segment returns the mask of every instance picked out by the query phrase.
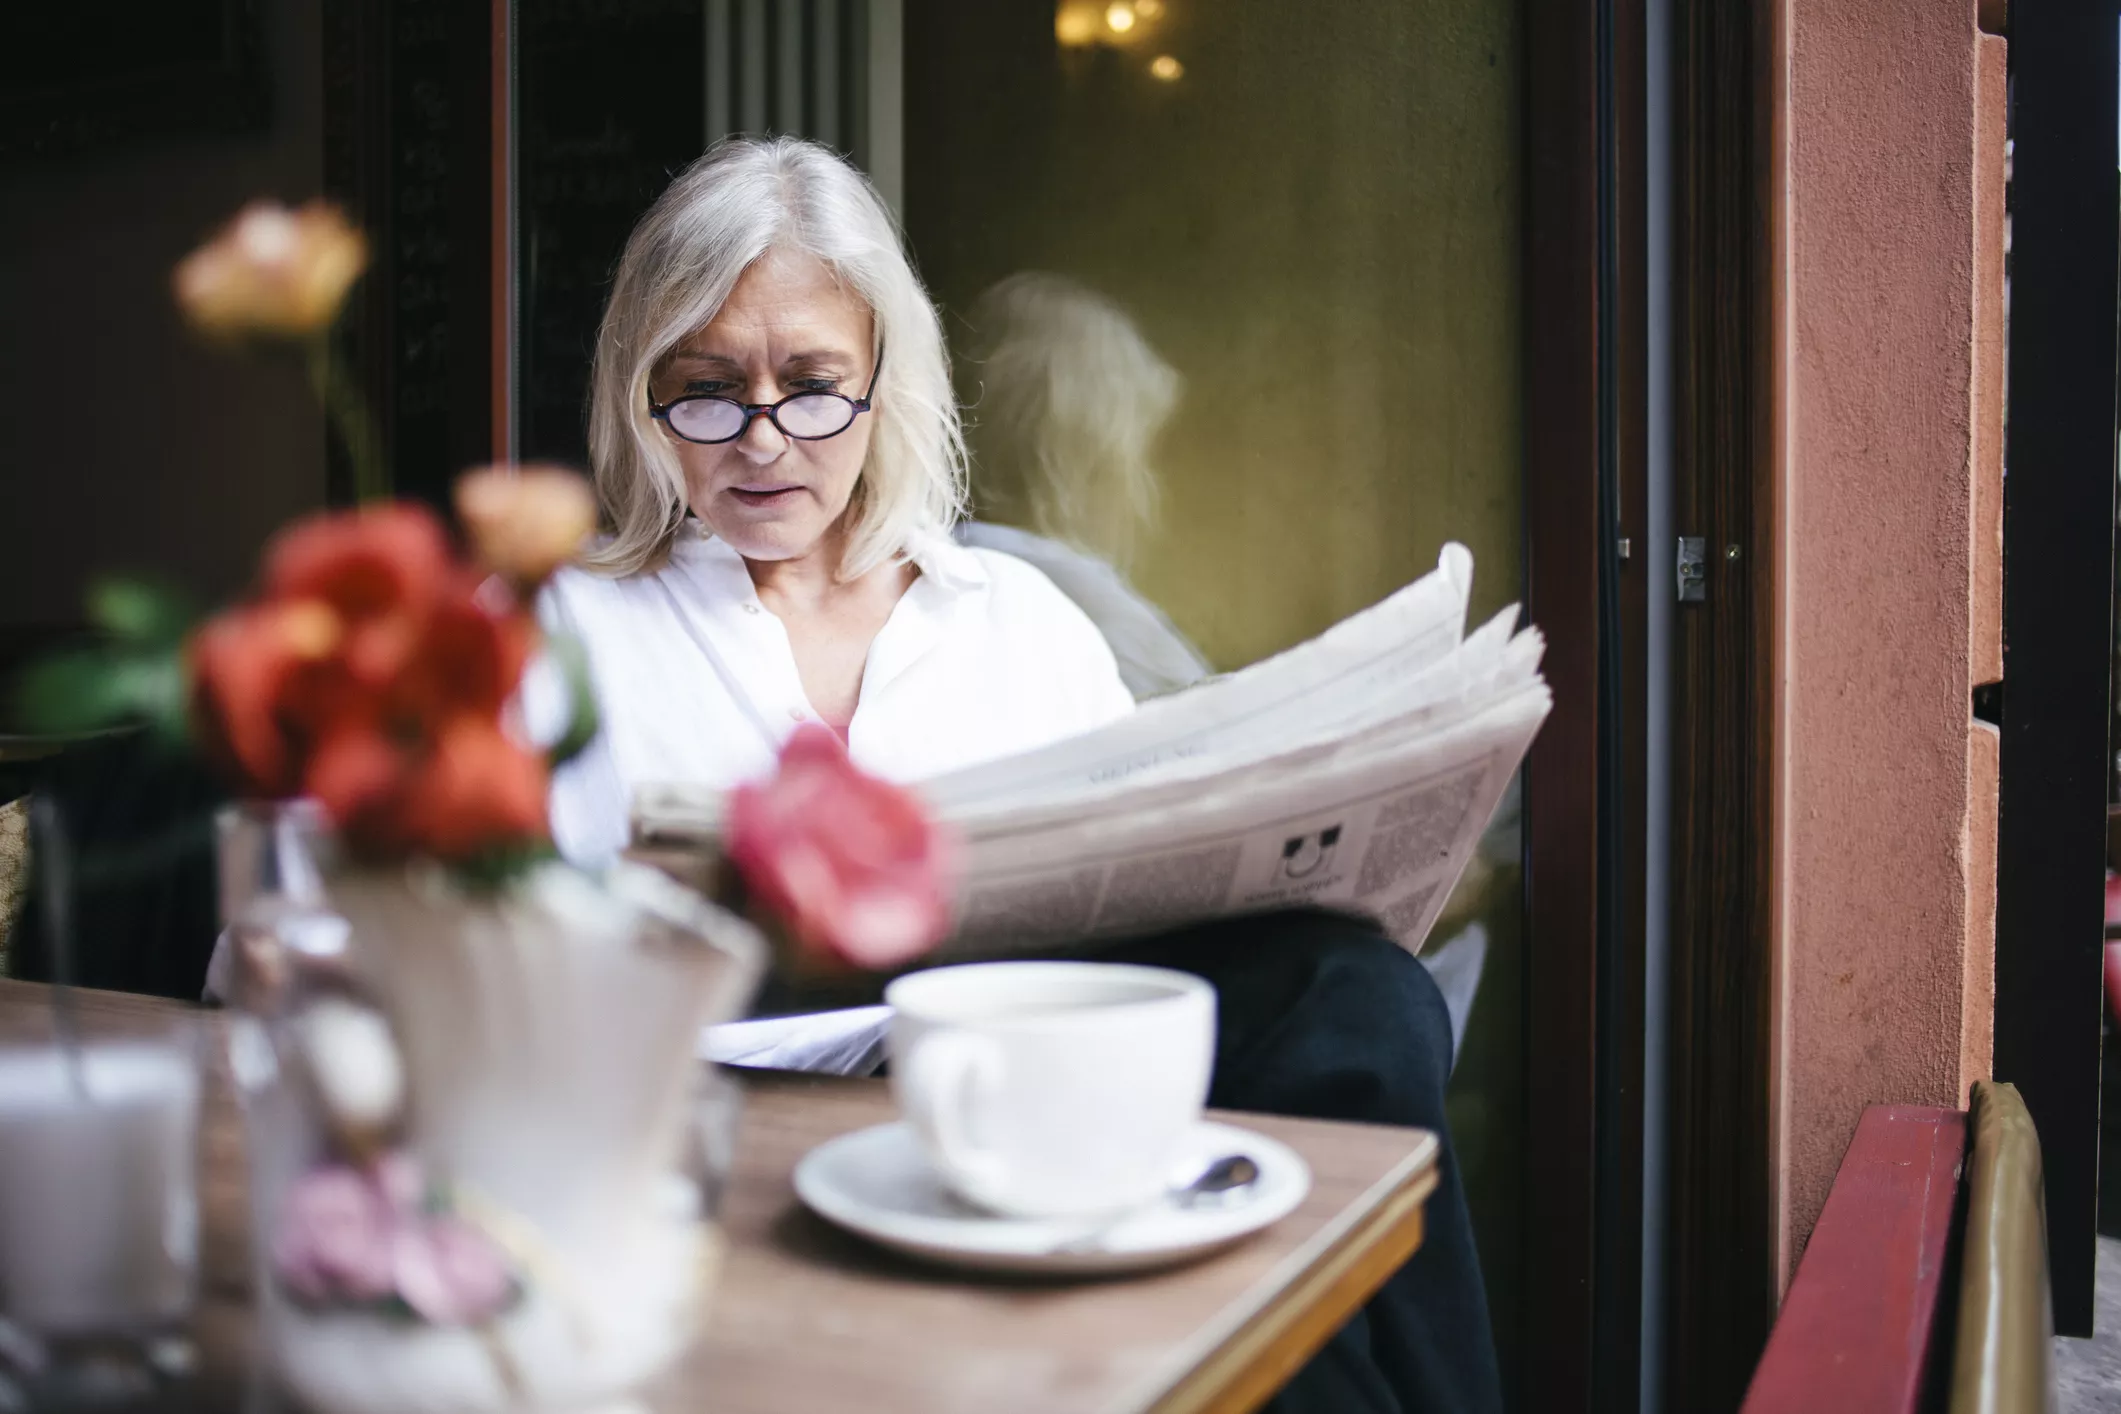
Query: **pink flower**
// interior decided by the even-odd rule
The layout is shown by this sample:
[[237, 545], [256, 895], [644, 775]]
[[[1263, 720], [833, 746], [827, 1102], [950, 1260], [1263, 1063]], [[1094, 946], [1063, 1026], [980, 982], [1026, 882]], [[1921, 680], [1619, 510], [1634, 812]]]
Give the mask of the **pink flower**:
[[310, 1304], [373, 1306], [396, 1298], [421, 1319], [437, 1325], [469, 1325], [486, 1320], [513, 1299], [513, 1275], [497, 1247], [476, 1227], [448, 1213], [426, 1211], [418, 1167], [403, 1154], [391, 1154], [369, 1167], [325, 1164], [299, 1177], [285, 1199], [273, 1245], [273, 1273], [294, 1296]]
[[333, 1165], [314, 1169], [297, 1179], [285, 1198], [273, 1247], [273, 1268], [280, 1281], [297, 1296], [312, 1303], [379, 1301], [393, 1293], [392, 1240], [397, 1223], [389, 1195], [371, 1175], [353, 1167]]
[[728, 806], [726, 850], [752, 901], [764, 908], [810, 958], [875, 970], [901, 964], [927, 951], [949, 933], [954, 853], [952, 842], [910, 791], [868, 775], [852, 764], [836, 734], [814, 723], [800, 727], [784, 746], [774, 776], [738, 787]]
[[480, 1231], [449, 1215], [438, 1215], [398, 1232], [392, 1248], [392, 1264], [397, 1295], [421, 1318], [436, 1325], [466, 1325], [479, 1323], [506, 1305], [513, 1292], [511, 1273], [493, 1244]]
[[2111, 941], [2104, 944], [2104, 981], [2109, 1014], [2117, 1024], [2121, 1024], [2121, 941]]

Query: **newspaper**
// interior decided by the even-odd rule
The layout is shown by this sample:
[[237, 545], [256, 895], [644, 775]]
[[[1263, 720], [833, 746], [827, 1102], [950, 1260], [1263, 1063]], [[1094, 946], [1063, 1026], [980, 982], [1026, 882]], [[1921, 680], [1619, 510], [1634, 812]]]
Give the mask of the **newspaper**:
[[[1068, 949], [1229, 915], [1313, 904], [1369, 915], [1408, 951], [1418, 953], [1552, 703], [1538, 669], [1544, 643], [1535, 629], [1518, 629], [1515, 605], [1468, 635], [1464, 626], [1474, 564], [1464, 546], [1446, 545], [1435, 571], [1306, 643], [1237, 672], [1155, 699], [1110, 725], [1051, 746], [920, 782], [921, 794], [966, 845], [954, 934], [937, 956], [953, 960]], [[639, 789], [634, 802], [634, 835], [642, 845], [717, 850], [722, 801], [715, 791], [675, 783]]]

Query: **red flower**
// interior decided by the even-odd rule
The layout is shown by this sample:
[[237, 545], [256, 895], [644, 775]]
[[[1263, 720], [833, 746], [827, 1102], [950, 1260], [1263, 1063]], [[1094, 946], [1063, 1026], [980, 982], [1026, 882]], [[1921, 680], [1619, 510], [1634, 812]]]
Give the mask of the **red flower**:
[[402, 780], [413, 764], [411, 751], [390, 739], [369, 723], [350, 723], [321, 740], [311, 749], [301, 788], [341, 830], [356, 836], [376, 837], [383, 833], [382, 825]]
[[461, 712], [496, 718], [514, 693], [535, 647], [535, 626], [525, 613], [492, 611], [479, 597], [479, 581], [462, 573], [432, 602], [420, 633], [386, 693], [394, 711], [422, 722]]
[[446, 537], [436, 518], [422, 507], [398, 503], [351, 513], [313, 516], [283, 530], [267, 549], [262, 590], [269, 601], [317, 600], [333, 611], [344, 624], [345, 639], [337, 659], [362, 685], [379, 686], [388, 682], [417, 644], [419, 622], [455, 570]]
[[495, 595], [453, 558], [439, 523], [425, 509], [402, 505], [310, 518], [279, 535], [267, 554], [261, 601], [223, 614], [204, 626], [191, 643], [195, 716], [211, 750], [244, 793], [278, 798], [302, 792], [315, 798], [355, 852], [375, 858], [421, 853], [454, 859], [544, 839], [546, 771], [542, 758], [505, 736], [500, 721], [534, 647], [535, 624], [504, 590]]
[[826, 728], [805, 724], [784, 744], [775, 776], [737, 788], [728, 804], [726, 851], [749, 893], [811, 957], [867, 968], [893, 967], [926, 952], [949, 932], [954, 848], [912, 792], [868, 775], [853, 765], [838, 738]]
[[195, 687], [195, 713], [208, 754], [227, 770], [245, 794], [275, 798], [292, 794], [299, 786], [299, 764], [279, 716], [280, 701], [301, 669], [327, 657], [340, 641], [339, 621], [327, 608], [310, 599], [237, 609], [214, 618], [195, 635], [190, 646], [190, 664]]
[[524, 844], [542, 839], [546, 834], [547, 772], [543, 758], [507, 737], [496, 722], [468, 715], [454, 718], [441, 729], [418, 768], [405, 775], [389, 823], [420, 847], [445, 858], [462, 858], [498, 844]]

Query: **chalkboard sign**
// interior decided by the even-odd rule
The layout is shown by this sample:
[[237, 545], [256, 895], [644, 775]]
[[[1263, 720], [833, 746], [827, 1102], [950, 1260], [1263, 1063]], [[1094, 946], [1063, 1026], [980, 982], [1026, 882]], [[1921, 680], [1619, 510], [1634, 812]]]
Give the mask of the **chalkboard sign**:
[[[389, 220], [385, 236], [392, 369], [387, 408], [394, 465], [402, 491], [436, 500], [460, 468], [451, 432], [453, 403], [465, 381], [451, 378], [452, 258], [461, 239], [450, 200], [451, 184], [474, 175], [453, 172], [453, 115], [449, 97], [453, 52], [451, 22], [464, 23], [463, 7], [444, 0], [398, 0], [389, 35]], [[488, 257], [481, 241], [473, 252], [483, 270]]]
[[520, 7], [517, 57], [518, 327], [519, 446], [523, 457], [587, 464], [584, 397], [594, 340], [617, 259], [636, 220], [679, 170], [699, 156], [705, 145], [702, 7], [698, 0], [541, 0]]
[[[443, 505], [460, 470], [491, 457], [491, 15], [489, 7], [464, 0], [324, 0], [325, 188], [371, 233], [374, 263], [357, 290], [346, 343], [358, 376], [375, 409], [398, 493]], [[351, 491], [345, 464], [334, 447], [331, 498], [343, 502]]]

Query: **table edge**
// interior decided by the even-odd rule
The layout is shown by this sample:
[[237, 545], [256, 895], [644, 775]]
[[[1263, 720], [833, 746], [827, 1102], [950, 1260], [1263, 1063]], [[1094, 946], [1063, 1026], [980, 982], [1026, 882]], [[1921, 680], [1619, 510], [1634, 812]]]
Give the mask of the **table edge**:
[[1262, 1284], [1274, 1293], [1263, 1301], [1237, 1309], [1167, 1356], [1120, 1406], [1153, 1414], [1233, 1413], [1255, 1408], [1273, 1393], [1416, 1251], [1423, 1235], [1423, 1206], [1438, 1184], [1438, 1136], [1422, 1130], [1419, 1142], [1340, 1215], [1282, 1261]]

